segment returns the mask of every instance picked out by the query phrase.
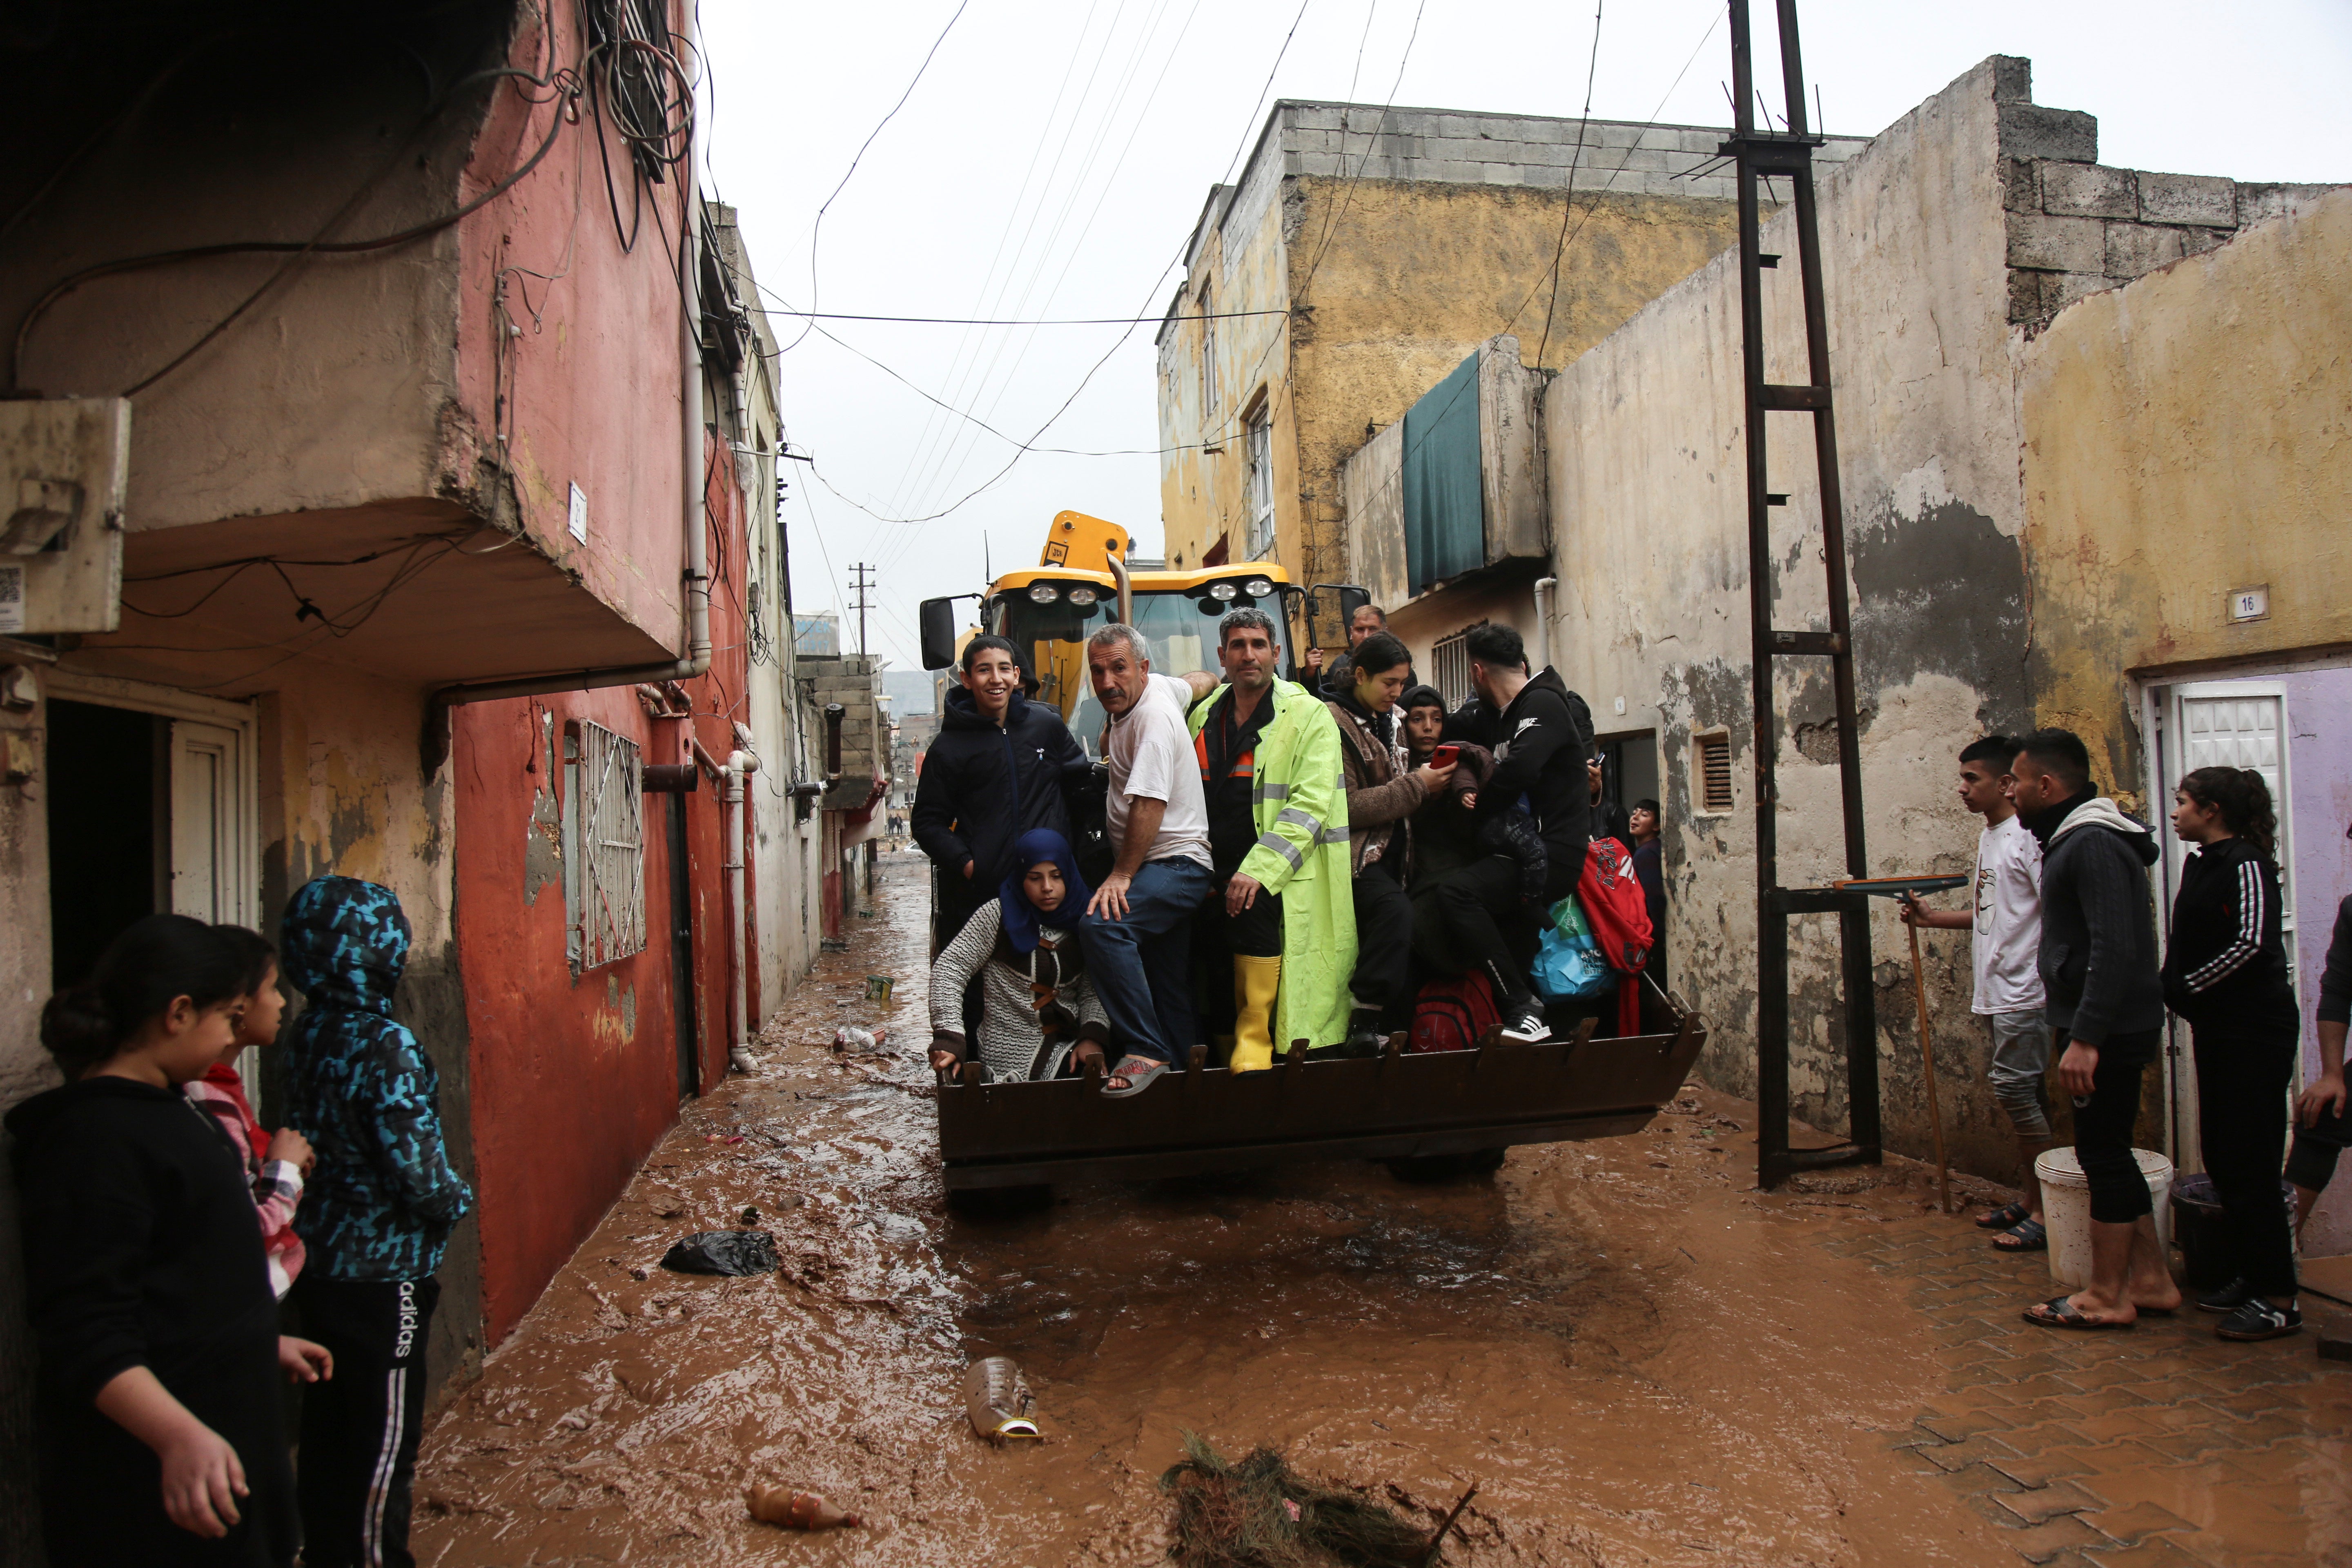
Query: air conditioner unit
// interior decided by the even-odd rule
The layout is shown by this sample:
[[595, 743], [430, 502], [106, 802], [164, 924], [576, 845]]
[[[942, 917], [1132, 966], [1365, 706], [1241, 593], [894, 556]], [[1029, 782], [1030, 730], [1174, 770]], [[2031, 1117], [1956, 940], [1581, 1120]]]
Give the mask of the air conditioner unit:
[[118, 628], [131, 405], [123, 398], [0, 400], [0, 635], [107, 632]]

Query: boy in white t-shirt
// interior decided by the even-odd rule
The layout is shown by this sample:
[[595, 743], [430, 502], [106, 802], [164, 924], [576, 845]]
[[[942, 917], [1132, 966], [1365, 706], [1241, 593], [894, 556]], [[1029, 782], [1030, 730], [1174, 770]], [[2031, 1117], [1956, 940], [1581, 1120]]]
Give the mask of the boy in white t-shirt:
[[2053, 1049], [2039, 966], [2042, 854], [2039, 844], [2018, 817], [2005, 793], [2005, 780], [2017, 749], [2014, 742], [1997, 734], [1972, 742], [1959, 753], [1959, 797], [1968, 810], [1985, 817], [1976, 860], [1972, 912], [1931, 911], [1906, 897], [1900, 918], [1927, 929], [1971, 929], [1974, 971], [1973, 1012], [1987, 1017], [1993, 1043], [1989, 1076], [1995, 1098], [2012, 1121], [2024, 1167], [2021, 1198], [1978, 1216], [1979, 1226], [2000, 1231], [1993, 1246], [2008, 1252], [2046, 1250], [2040, 1187], [2032, 1166], [2036, 1155], [2053, 1145], [2042, 1092]]

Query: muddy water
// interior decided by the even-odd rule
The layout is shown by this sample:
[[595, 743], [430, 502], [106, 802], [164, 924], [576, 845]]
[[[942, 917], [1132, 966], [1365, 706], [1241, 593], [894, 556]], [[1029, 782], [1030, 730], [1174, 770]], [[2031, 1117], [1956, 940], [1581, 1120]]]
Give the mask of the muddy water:
[[[1895, 1284], [1822, 1253], [1822, 1234], [1917, 1211], [1918, 1193], [1897, 1184], [1805, 1205], [1752, 1195], [1752, 1130], [1739, 1103], [1693, 1091], [1643, 1135], [1515, 1152], [1495, 1178], [1413, 1186], [1363, 1163], [1057, 1194], [1047, 1205], [978, 1218], [948, 1212], [933, 1165], [919, 862], [886, 862], [886, 887], [848, 954], [830, 955], [768, 1037], [761, 1072], [698, 1102], [476, 1384], [450, 1402], [428, 1436], [419, 1478], [418, 1556], [430, 1563], [1140, 1564], [1164, 1561], [1166, 1506], [1154, 1483], [1192, 1429], [1231, 1454], [1272, 1442], [1302, 1468], [1432, 1511], [1479, 1483], [1450, 1561], [1501, 1564], [2014, 1563], [2014, 1552], [1942, 1489], [1897, 1468], [1878, 1433], [1908, 1423], [1937, 1379], [1934, 1351]], [[957, 1393], [968, 1359], [1001, 1352], [1018, 1359], [1041, 1399], [1048, 1441], [999, 1451], [971, 1436]], [[747, 1205], [780, 1237], [782, 1271], [740, 1281], [667, 1275], [656, 1261], [677, 1235], [738, 1225]], [[740, 1494], [755, 1479], [814, 1489], [865, 1513], [865, 1529], [806, 1538], [751, 1522]], [[837, 1024], [888, 1025], [890, 1055], [837, 1055], [828, 1044]], [[866, 973], [899, 979], [887, 1016], [863, 1000]]]

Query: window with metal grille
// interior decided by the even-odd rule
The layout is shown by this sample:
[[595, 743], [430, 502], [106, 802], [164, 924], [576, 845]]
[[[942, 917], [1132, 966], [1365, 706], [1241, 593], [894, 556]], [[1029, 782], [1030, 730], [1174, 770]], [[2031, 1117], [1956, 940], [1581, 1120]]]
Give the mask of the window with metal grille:
[[567, 727], [563, 832], [568, 956], [574, 971], [595, 967], [643, 951], [646, 943], [644, 885], [643, 796], [639, 748], [634, 742], [584, 719]]
[[1697, 811], [1712, 814], [1727, 814], [1734, 809], [1731, 746], [1727, 731], [1695, 736], [1693, 743], [1694, 793], [1697, 799]]
[[1261, 559], [1273, 550], [1275, 542], [1275, 510], [1271, 466], [1270, 407], [1263, 395], [1246, 420], [1248, 533], [1248, 559]]
[[1450, 710], [1459, 708], [1471, 696], [1470, 660], [1466, 647], [1467, 633], [1472, 627], [1466, 627], [1437, 641], [1433, 647], [1431, 679]]

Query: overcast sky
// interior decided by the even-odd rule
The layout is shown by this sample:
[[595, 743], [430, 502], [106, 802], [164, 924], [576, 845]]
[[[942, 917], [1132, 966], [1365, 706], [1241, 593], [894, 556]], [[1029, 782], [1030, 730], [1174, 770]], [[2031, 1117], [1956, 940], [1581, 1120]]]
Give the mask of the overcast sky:
[[[1570, 116], [1583, 111], [1589, 65], [1595, 118], [1708, 124], [1727, 121], [1728, 43], [1719, 0], [1606, 4], [1597, 26], [1591, 6], [1477, 0], [961, 0], [831, 5], [698, 0], [710, 74], [705, 175], [709, 190], [734, 205], [769, 304], [852, 314], [1020, 319], [1158, 316], [1176, 284], [1175, 258], [1211, 184], [1225, 179], [1276, 97]], [[816, 463], [786, 465], [795, 607], [846, 609], [851, 563], [878, 566], [872, 650], [911, 668], [918, 599], [980, 587], [985, 570], [1034, 562], [1053, 513], [1070, 507], [1125, 523], [1146, 555], [1160, 550], [1152, 325], [982, 328], [826, 320], [811, 330], [778, 315], [780, 390], [788, 439]], [[1805, 64], [1832, 132], [1874, 133], [1989, 54], [2029, 56], [2037, 102], [2095, 114], [2104, 163], [2253, 180], [2351, 182], [2352, 6], [2340, 0], [2244, 0], [2225, 6], [2170, 0], [1981, 0], [1973, 5], [1803, 0]], [[1007, 440], [926, 400], [926, 393], [1019, 440], [1114, 456], [1020, 455]], [[1758, 1], [1759, 53], [1771, 48], [1770, 5]]]

